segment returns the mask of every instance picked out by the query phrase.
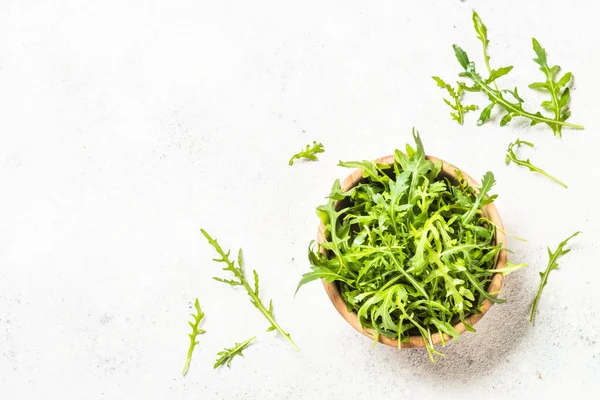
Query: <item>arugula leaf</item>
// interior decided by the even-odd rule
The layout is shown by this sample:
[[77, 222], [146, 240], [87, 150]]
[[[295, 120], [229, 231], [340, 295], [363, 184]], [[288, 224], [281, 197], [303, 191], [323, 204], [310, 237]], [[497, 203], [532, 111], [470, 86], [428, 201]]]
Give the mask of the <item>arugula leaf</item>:
[[518, 165], [523, 166], [529, 169], [530, 171], [538, 173], [549, 178], [565, 188], [569, 188], [566, 184], [561, 181], [538, 167], [534, 166], [530, 161], [530, 159], [519, 159], [516, 155], [515, 150], [513, 150], [514, 147], [518, 148], [522, 145], [534, 147], [533, 143], [517, 139], [514, 143], [510, 143], [507, 150], [506, 161], [505, 159], [507, 165], [512, 162]]
[[[570, 114], [568, 105], [570, 97], [570, 92], [567, 86], [571, 80], [572, 76], [570, 72], [565, 73], [560, 79], [558, 75], [560, 70], [558, 65], [551, 67], [548, 65], [546, 51], [535, 38], [532, 38], [533, 48], [537, 56], [534, 60], [540, 67], [546, 78], [546, 82], [536, 82], [529, 85], [530, 88], [547, 92], [551, 95], [551, 101], [545, 101], [541, 103], [541, 106], [554, 113], [554, 120], [558, 122], [564, 122], [569, 118]], [[561, 124], [550, 125], [555, 135], [559, 137], [562, 137]]]
[[473, 11], [472, 18], [474, 25], [475, 30], [477, 34], [477, 38], [482, 42], [484, 59], [485, 64], [488, 71], [489, 77], [486, 83], [493, 83], [495, 89], [499, 90], [498, 86], [494, 81], [500, 77], [505, 75], [512, 70], [512, 66], [507, 67], [503, 67], [497, 70], [492, 70], [489, 63], [490, 57], [488, 53], [488, 48], [489, 42], [487, 34], [487, 28], [477, 13], [478, 12]]
[[217, 355], [220, 356], [216, 361], [214, 365], [214, 370], [221, 366], [225, 365], [229, 368], [232, 361], [234, 357], [238, 355], [243, 356], [242, 350], [245, 350], [256, 337], [253, 337], [241, 343], [235, 343], [235, 346], [231, 348], [226, 348], [222, 351], [218, 352]]
[[312, 145], [306, 145], [305, 149], [292, 156], [289, 162], [289, 166], [292, 166], [294, 164], [294, 160], [298, 159], [306, 159], [316, 161], [318, 160], [317, 153], [322, 153], [325, 151], [324, 147], [322, 143], [318, 143], [314, 140]]
[[230, 251], [224, 252], [217, 240], [212, 238], [204, 229], [200, 229], [202, 233], [208, 241], [215, 249], [221, 258], [215, 258], [214, 261], [227, 264], [222, 270], [231, 272], [234, 276], [234, 280], [228, 280], [220, 278], [212, 278], [218, 281], [233, 286], [243, 286], [246, 290], [251, 302], [264, 316], [271, 324], [267, 331], [277, 330], [282, 335], [283, 335], [296, 351], [300, 350], [292, 340], [290, 334], [284, 331], [280, 325], [276, 321], [273, 312], [273, 304], [271, 299], [268, 310], [259, 298], [259, 278], [257, 272], [253, 270], [254, 280], [254, 287], [253, 289], [245, 277], [242, 248], [238, 250], [238, 256], [237, 267], [234, 261], [230, 260]]
[[507, 260], [506, 265], [504, 268], [500, 269], [493, 269], [487, 270], [487, 272], [496, 273], [500, 273], [504, 276], [506, 276], [513, 272], [517, 271], [527, 266], [528, 265], [524, 263], [520, 264], [515, 264]]
[[531, 311], [530, 318], [530, 322], [532, 323], [534, 319], [535, 313], [543, 290], [547, 283], [548, 278], [551, 271], [558, 268], [557, 260], [562, 256], [570, 252], [570, 249], [564, 250], [564, 248], [570, 240], [580, 234], [582, 232], [578, 231], [560, 243], [554, 253], [548, 247], [549, 262], [547, 267], [545, 271], [539, 273], [541, 278], [541, 282], [537, 293], [534, 299]]
[[490, 190], [496, 182], [494, 176], [492, 172], [488, 171], [483, 177], [481, 186], [473, 204], [469, 211], [464, 214], [463, 218], [465, 223], [469, 223], [476, 213], [480, 207], [480, 204]]
[[416, 152], [410, 145], [406, 144], [406, 151], [407, 155], [398, 150], [395, 151], [395, 160], [402, 170], [410, 174], [410, 183], [408, 195], [409, 200], [413, 200], [413, 194], [417, 186], [420, 176], [428, 174], [431, 171], [439, 172], [439, 169], [431, 162], [426, 159], [423, 143], [417, 131], [413, 127], [412, 134], [417, 147]]
[[446, 89], [454, 103], [447, 99], [443, 99], [446, 104], [452, 108], [456, 112], [451, 112], [452, 119], [457, 121], [461, 126], [464, 122], [464, 114], [469, 111], [474, 111], [479, 107], [475, 105], [471, 105], [465, 106], [461, 103], [461, 99], [463, 94], [464, 88], [461, 84], [458, 85], [457, 89], [454, 88], [449, 84], [445, 82], [440, 78], [436, 76], [431, 76], [437, 83], [438, 87]]
[[185, 364], [182, 373], [183, 377], [187, 374], [192, 358], [192, 354], [196, 346], [199, 342], [197, 340], [197, 335], [203, 334], [207, 331], [199, 328], [200, 323], [205, 315], [202, 311], [200, 307], [197, 297], [194, 304], [196, 311], [196, 315], [192, 314], [193, 322], [188, 322], [193, 331], [188, 335], [190, 339], [190, 343]]
[[398, 339], [399, 344], [415, 335], [422, 335], [431, 360], [440, 353], [433, 346], [432, 335], [437, 332], [455, 339], [459, 337], [453, 325], [462, 320], [468, 330], [475, 330], [465, 321], [468, 315], [479, 313], [484, 298], [499, 304], [505, 301], [486, 291], [495, 273], [507, 274], [521, 267], [509, 263], [505, 269], [495, 270], [495, 261], [504, 244], [495, 242], [496, 227], [482, 216], [482, 208], [497, 197], [489, 195], [495, 181], [491, 171], [484, 175], [481, 188], [476, 192], [459, 172], [457, 182], [451, 181], [441, 171], [441, 164], [427, 160], [420, 134], [412, 130], [416, 147], [406, 146], [405, 153], [396, 149], [393, 165], [385, 169], [370, 161], [343, 163], [339, 165], [363, 169], [363, 179], [349, 191], [343, 192], [338, 181], [334, 182], [327, 203], [317, 208], [317, 213], [325, 226], [326, 241], [317, 246], [310, 245], [308, 253], [311, 271], [303, 275], [298, 287], [317, 279], [336, 284], [349, 311], [356, 313], [362, 326], [372, 330], [375, 342], [381, 336]]
[[320, 266], [323, 262], [321, 253], [313, 251], [313, 247], [314, 241], [309, 245], [309, 259], [311, 263], [311, 268], [312, 272], [305, 273], [302, 278], [297, 287], [295, 294], [296, 295], [301, 286], [314, 280], [323, 279], [328, 283], [335, 281], [345, 282], [350, 285], [352, 281], [345, 277], [327, 268], [326, 263], [324, 267]]

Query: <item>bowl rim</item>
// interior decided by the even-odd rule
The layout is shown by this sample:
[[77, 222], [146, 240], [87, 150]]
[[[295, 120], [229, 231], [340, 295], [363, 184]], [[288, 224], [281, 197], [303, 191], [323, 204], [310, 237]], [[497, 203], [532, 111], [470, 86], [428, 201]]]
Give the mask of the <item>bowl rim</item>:
[[[329, 283], [322, 279], [323, 286], [330, 300], [339, 313], [354, 329], [373, 340], [375, 335], [371, 328], [363, 328], [356, 313], [348, 311], [344, 301], [335, 282]], [[507, 253], [505, 248], [506, 242], [506, 237], [503, 224], [494, 202], [485, 205], [482, 209], [487, 218], [495, 224], [495, 244], [503, 243], [504, 245], [496, 256], [495, 269], [502, 269], [506, 267]], [[478, 192], [480, 185], [469, 175], [457, 167], [437, 157], [426, 155], [426, 159], [435, 163], [442, 162], [441, 172], [452, 178], [457, 178], [457, 172], [461, 173], [468, 183], [472, 187]], [[423, 336], [409, 336], [408, 341], [404, 342], [379, 335], [378, 341], [386, 345], [401, 348], [426, 348]], [[356, 169], [341, 182], [341, 190], [347, 191], [356, 185], [362, 179], [363, 169]], [[485, 299], [482, 303], [480, 314], [471, 314], [466, 316], [465, 320], [469, 325], [473, 326], [485, 315], [492, 305], [491, 300]], [[503, 284], [503, 273], [495, 273], [487, 290], [491, 297], [496, 298]], [[326, 241], [325, 226], [321, 220], [318, 230], [317, 241], [319, 245]], [[451, 340], [450, 335], [444, 334], [443, 341], [439, 332], [431, 335], [433, 345]], [[393, 165], [395, 157], [393, 154], [373, 160], [379, 164]], [[467, 330], [465, 325], [461, 321], [453, 326], [460, 335]]]

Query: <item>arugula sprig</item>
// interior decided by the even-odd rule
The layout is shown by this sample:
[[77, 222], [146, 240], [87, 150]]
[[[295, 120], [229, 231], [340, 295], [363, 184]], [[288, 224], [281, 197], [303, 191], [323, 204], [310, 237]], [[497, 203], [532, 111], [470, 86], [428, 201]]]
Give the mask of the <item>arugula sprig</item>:
[[[563, 127], [575, 129], [583, 129], [583, 126], [566, 122], [570, 115], [568, 104], [570, 97], [570, 92], [567, 86], [572, 77], [572, 73], [566, 73], [557, 82], [559, 66], [550, 67], [547, 62], [546, 52], [536, 39], [532, 39], [534, 50], [537, 56], [534, 60], [546, 76], [546, 82], [537, 82], [528, 86], [533, 89], [545, 91], [551, 95], [551, 101], [543, 101], [542, 107], [553, 112], [554, 117], [547, 117], [538, 111], [531, 112], [523, 108], [524, 101], [516, 87], [512, 90], [508, 89], [500, 89], [496, 80], [512, 71], [513, 66], [509, 66], [493, 69], [490, 65], [488, 30], [479, 15], [474, 10], [472, 18], [477, 37], [481, 41], [482, 45], [484, 63], [488, 74], [487, 78], [482, 77], [475, 67], [475, 63], [470, 60], [466, 52], [459, 46], [453, 45], [456, 57], [464, 70], [458, 76], [472, 80], [470, 86], [463, 82], [458, 82], [459, 87], [456, 94], [463, 91], [472, 92], [480, 92], [486, 95], [491, 103], [482, 109], [477, 125], [482, 125], [491, 119], [493, 109], [497, 107], [505, 112], [500, 121], [500, 126], [506, 126], [514, 117], [521, 117], [529, 120], [531, 125], [543, 123], [549, 126], [556, 136], [561, 136]], [[461, 118], [456, 118], [452, 117], [461, 123]], [[454, 108], [459, 105], [450, 106]]]
[[319, 160], [316, 154], [321, 153], [325, 151], [324, 147], [322, 143], [318, 143], [314, 140], [312, 145], [306, 145], [305, 149], [292, 156], [289, 162], [289, 166], [292, 166], [294, 164], [294, 160], [298, 159], [306, 159], [314, 161]]
[[[420, 136], [413, 131], [416, 149], [407, 145], [405, 152], [396, 151], [393, 166], [386, 166], [368, 161], [344, 162], [339, 165], [363, 169], [363, 179], [349, 191], [342, 191], [339, 181], [335, 182], [326, 204], [317, 207], [317, 214], [325, 227], [326, 242], [309, 246], [310, 272], [303, 275], [298, 287], [317, 279], [336, 283], [349, 311], [355, 312], [363, 327], [373, 330], [375, 341], [381, 336], [398, 339], [399, 345], [415, 335], [422, 335], [431, 360], [440, 353], [433, 347], [432, 334], [440, 333], [444, 345], [444, 333], [457, 341], [459, 335], [453, 325], [462, 321], [467, 329], [474, 330], [466, 321], [468, 315], [480, 313], [483, 299], [498, 303], [504, 302], [486, 290], [494, 275], [504, 270], [495, 269], [495, 258], [505, 245], [496, 241], [495, 228], [485, 216], [484, 207], [496, 198], [489, 193], [495, 182], [492, 172], [484, 175], [481, 188], [476, 191], [458, 172], [457, 183], [441, 173], [442, 165], [428, 160]], [[507, 273], [518, 269], [524, 265], [507, 264]]]
[[534, 50], [537, 57], [533, 59], [540, 67], [546, 78], [546, 82], [536, 82], [529, 85], [530, 88], [550, 93], [551, 100], [542, 102], [541, 106], [554, 113], [555, 124], [550, 125], [555, 135], [561, 138], [562, 134], [560, 122], [565, 122], [570, 116], [569, 105], [570, 91], [567, 86], [573, 77], [571, 72], [566, 73], [559, 79], [560, 66], [556, 65], [551, 67], [548, 64], [546, 51], [534, 37], [532, 40]]
[[461, 126], [464, 122], [464, 115], [466, 112], [473, 111], [478, 109], [478, 105], [470, 105], [464, 106], [461, 102], [464, 90], [464, 86], [459, 84], [457, 88], [452, 87], [451, 85], [447, 83], [437, 76], [432, 77], [437, 83], [438, 87], [446, 89], [450, 96], [452, 100], [445, 99], [444, 97], [443, 101], [456, 112], [450, 112], [452, 119], [457, 121]]
[[194, 305], [197, 314], [191, 314], [193, 321], [188, 322], [193, 331], [188, 335], [190, 339], [190, 343], [185, 364], [182, 373], [183, 377], [187, 374], [192, 359], [192, 355], [196, 345], [198, 344], [197, 337], [200, 334], [204, 334], [206, 331], [200, 328], [199, 326], [205, 315], [202, 311], [197, 298], [196, 297]]
[[542, 292], [547, 283], [548, 278], [551, 271], [558, 268], [557, 260], [562, 256], [570, 252], [570, 249], [565, 250], [564, 248], [570, 240], [580, 234], [582, 232], [578, 231], [560, 243], [554, 253], [548, 247], [549, 262], [547, 267], [545, 271], [539, 273], [541, 278], [541, 282], [533, 303], [530, 316], [530, 321], [532, 324]]
[[480, 208], [480, 205], [485, 198], [485, 205], [490, 203], [497, 198], [497, 194], [486, 198], [487, 194], [496, 183], [493, 173], [489, 171], [485, 173], [482, 179], [482, 183], [478, 193], [471, 207], [468, 212], [463, 215], [463, 221], [466, 225], [470, 222]]
[[565, 188], [569, 188], [566, 184], [561, 181], [538, 167], [534, 166], [530, 161], [530, 159], [520, 159], [517, 157], [515, 147], [518, 149], [521, 145], [531, 147], [535, 147], [533, 143], [518, 139], [514, 142], [509, 144], [507, 149], [507, 153], [505, 161], [507, 165], [511, 162], [524, 167], [528, 168], [530, 171], [538, 173], [552, 180]]
[[235, 346], [231, 348], [226, 348], [222, 351], [218, 352], [217, 355], [220, 356], [216, 361], [214, 365], [214, 370], [221, 366], [225, 365], [229, 368], [232, 361], [234, 357], [238, 355], [243, 356], [242, 350], [245, 350], [256, 337], [253, 337], [241, 343], [235, 343]]
[[268, 332], [276, 330], [283, 335], [296, 351], [300, 350], [292, 340], [290, 334], [284, 331], [280, 325], [276, 321], [273, 312], [273, 303], [270, 299], [269, 308], [265, 307], [259, 297], [259, 278], [256, 270], [253, 271], [254, 281], [254, 287], [252, 287], [246, 278], [244, 270], [243, 253], [239, 248], [237, 265], [229, 258], [230, 251], [225, 252], [216, 240], [211, 237], [204, 229], [200, 229], [202, 233], [208, 241], [215, 249], [221, 258], [215, 258], [214, 261], [227, 264], [222, 270], [231, 272], [234, 276], [232, 280], [215, 277], [214, 279], [220, 282], [228, 284], [232, 286], [243, 286], [246, 290], [251, 302], [263, 315], [271, 324], [267, 331]]

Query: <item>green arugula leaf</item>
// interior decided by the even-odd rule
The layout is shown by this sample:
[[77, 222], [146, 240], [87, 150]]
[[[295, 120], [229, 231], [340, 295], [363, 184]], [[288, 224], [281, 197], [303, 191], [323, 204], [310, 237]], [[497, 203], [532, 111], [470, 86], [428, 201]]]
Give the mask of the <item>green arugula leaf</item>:
[[188, 335], [190, 339], [190, 343], [185, 364], [182, 373], [183, 377], [187, 374], [192, 359], [192, 355], [196, 345], [198, 344], [197, 337], [199, 334], [203, 334], [207, 331], [199, 328], [200, 323], [203, 319], [205, 315], [202, 311], [197, 298], [196, 297], [194, 305], [197, 314], [191, 314], [193, 321], [188, 323], [192, 329], [192, 333]]
[[487, 106], [483, 109], [477, 122], [477, 126], [480, 126], [487, 122], [491, 117], [491, 112], [492, 110], [496, 104], [494, 101]]
[[582, 232], [577, 231], [566, 239], [560, 243], [554, 253], [548, 247], [549, 262], [547, 267], [545, 271], [539, 273], [541, 278], [541, 282], [537, 293], [534, 299], [531, 311], [530, 317], [530, 321], [532, 324], [542, 292], [547, 283], [548, 278], [551, 271], [558, 268], [557, 260], [562, 256], [570, 252], [570, 249], [565, 250], [564, 248], [570, 240], [580, 234]]
[[488, 51], [489, 40], [487, 34], [487, 28], [477, 13], [478, 12], [473, 11], [472, 18], [474, 25], [475, 30], [477, 34], [477, 38], [481, 41], [483, 46], [483, 50], [484, 62], [488, 72], [489, 76], [486, 82], [488, 84], [493, 83], [493, 85], [496, 90], [499, 90], [495, 80], [509, 73], [513, 68], [513, 66], [503, 67], [496, 70], [491, 69], [489, 61], [490, 57]]
[[444, 98], [444, 102], [455, 111], [450, 113], [452, 119], [457, 121], [461, 126], [464, 122], [464, 114], [467, 112], [476, 110], [478, 107], [475, 105], [469, 105], [465, 106], [461, 103], [461, 99], [463, 94], [464, 88], [461, 84], [458, 85], [457, 89], [454, 88], [449, 84], [445, 82], [440, 78], [436, 76], [431, 77], [437, 82], [438, 87], [446, 89], [452, 99], [453, 103], [449, 100]]
[[505, 267], [501, 269], [493, 269], [487, 270], [487, 272], [496, 273], [500, 273], [504, 276], [506, 276], [513, 272], [517, 271], [527, 266], [528, 265], [524, 263], [520, 264], [515, 264], [509, 261], [507, 261]]
[[273, 312], [272, 299], [268, 310], [259, 298], [259, 280], [257, 272], [253, 270], [254, 280], [254, 288], [251, 287], [245, 276], [244, 270], [243, 253], [239, 248], [237, 266], [229, 257], [231, 251], [226, 252], [222, 249], [217, 240], [212, 238], [204, 229], [200, 229], [202, 233], [208, 241], [215, 249], [221, 258], [212, 259], [216, 262], [224, 263], [227, 265], [222, 270], [231, 272], [234, 276], [234, 280], [227, 280], [220, 278], [213, 278], [218, 281], [233, 286], [243, 286], [246, 290], [251, 302], [263, 315], [271, 324], [267, 331], [277, 330], [292, 346], [296, 351], [300, 351], [292, 340], [290, 334], [284, 331], [280, 325], [276, 321]]
[[506, 161], [507, 166], [511, 162], [524, 167], [528, 168], [530, 171], [538, 173], [552, 180], [565, 188], [569, 188], [566, 184], [561, 181], [538, 167], [534, 166], [530, 161], [530, 159], [519, 159], [516, 155], [514, 148], [516, 147], [517, 149], [522, 145], [528, 146], [533, 148], [534, 144], [530, 142], [524, 141], [517, 139], [514, 143], [510, 143], [507, 150]]
[[232, 361], [234, 357], [238, 355], [243, 356], [242, 350], [245, 350], [256, 337], [253, 337], [241, 343], [235, 343], [235, 346], [231, 348], [226, 348], [222, 351], [218, 352], [217, 355], [219, 356], [214, 365], [214, 370], [221, 366], [225, 365], [229, 368]]
[[[534, 60], [540, 67], [546, 78], [546, 82], [536, 82], [529, 85], [530, 88], [547, 92], [551, 95], [551, 101], [544, 101], [541, 105], [546, 109], [554, 113], [554, 120], [557, 122], [564, 122], [569, 118], [570, 114], [568, 105], [570, 97], [570, 92], [567, 86], [572, 78], [572, 74], [569, 72], [566, 73], [559, 79], [560, 66], [556, 65], [552, 67], [548, 66], [546, 51], [534, 37], [532, 40], [534, 50], [537, 56]], [[550, 126], [557, 137], [562, 137], [561, 125], [557, 123]]]
[[318, 143], [314, 140], [312, 145], [306, 145], [305, 149], [292, 156], [289, 162], [289, 166], [292, 166], [294, 164], [294, 160], [306, 159], [308, 160], [317, 161], [319, 157], [315, 154], [322, 153], [325, 151], [324, 147], [322, 143]]

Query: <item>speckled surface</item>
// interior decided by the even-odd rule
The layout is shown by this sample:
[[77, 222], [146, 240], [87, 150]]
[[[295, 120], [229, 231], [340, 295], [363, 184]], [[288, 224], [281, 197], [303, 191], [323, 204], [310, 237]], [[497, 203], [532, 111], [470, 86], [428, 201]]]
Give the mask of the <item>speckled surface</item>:
[[[305, 1], [292, 5], [276, 1], [106, 0], [102, 2], [3, 0], [0, 5], [0, 399], [237, 399], [470, 398], [508, 399], [572, 397], [591, 398], [600, 388], [598, 228], [600, 217], [596, 210], [599, 140], [597, 119], [599, 6], [593, 1], [421, 1], [417, 2]], [[336, 161], [383, 156], [409, 141], [413, 125], [421, 131], [428, 153], [448, 160], [478, 178], [488, 169], [497, 174], [497, 205], [508, 231], [528, 239], [528, 244], [510, 240], [514, 262], [529, 262], [530, 268], [505, 279], [506, 304], [493, 307], [472, 333], [444, 349], [447, 357], [432, 366], [423, 351], [376, 347], [348, 326], [330, 304], [320, 284], [311, 284], [292, 297], [300, 275], [307, 269], [306, 248], [317, 232], [314, 207], [322, 201], [334, 179], [346, 175]], [[462, 128], [451, 121], [431, 74], [451, 79], [458, 70], [450, 44], [461, 43], [480, 64], [480, 49], [471, 28], [470, 13], [474, 5], [490, 29], [492, 65], [516, 65], [504, 85], [522, 87], [528, 105], [542, 99], [524, 88], [538, 77], [529, 39], [535, 35], [548, 50], [550, 60], [575, 73], [571, 119], [586, 126], [584, 132], [565, 131], [563, 140], [554, 139], [548, 129], [519, 122], [502, 129], [492, 124], [478, 128], [472, 114]], [[260, 272], [264, 299], [273, 298], [277, 317], [302, 349], [298, 354], [273, 332], [242, 293], [210, 279], [220, 271], [198, 229], [204, 227], [227, 247], [245, 249], [247, 266]], [[531, 159], [568, 182], [568, 191], [522, 169], [504, 166], [504, 148], [518, 136], [537, 143]], [[575, 230], [584, 231], [548, 282], [534, 326], [526, 320], [547, 257], [545, 245], [554, 246]], [[187, 348], [187, 316], [196, 295], [206, 312], [205, 330], [186, 379], [180, 376]], [[212, 370], [217, 350], [257, 334], [258, 339], [229, 369]], [[289, 156], [314, 139], [323, 142], [327, 150], [318, 162], [286, 166]]]

